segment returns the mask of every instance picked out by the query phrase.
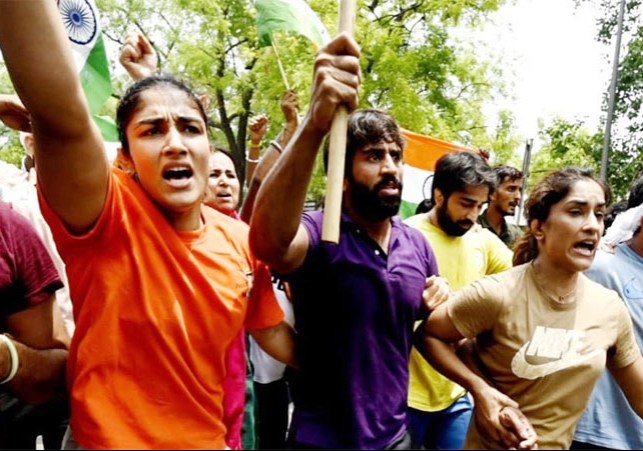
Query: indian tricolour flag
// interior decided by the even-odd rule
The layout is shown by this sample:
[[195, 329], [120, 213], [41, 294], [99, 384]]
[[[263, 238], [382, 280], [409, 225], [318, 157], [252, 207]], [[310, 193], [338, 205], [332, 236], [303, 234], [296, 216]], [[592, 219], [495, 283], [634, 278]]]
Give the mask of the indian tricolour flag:
[[96, 114], [112, 93], [112, 87], [109, 66], [99, 22], [98, 10], [93, 0], [58, 0], [58, 7], [73, 50], [74, 57], [84, 91], [87, 97], [90, 110], [106, 141], [117, 141], [118, 137], [113, 119]]
[[270, 46], [272, 40], [271, 35], [273, 31], [285, 31], [297, 33], [307, 38], [315, 44], [317, 48], [322, 47], [330, 40], [329, 34], [318, 16], [311, 8], [305, 0], [256, 0], [255, 5], [257, 12], [257, 27], [259, 46], [261, 47]]
[[434, 167], [438, 159], [443, 155], [452, 151], [462, 150], [475, 152], [474, 150], [455, 144], [405, 130], [402, 131], [407, 141], [407, 145], [404, 151], [404, 166], [402, 200], [400, 215], [404, 219], [413, 215], [418, 204], [426, 198], [430, 200]]

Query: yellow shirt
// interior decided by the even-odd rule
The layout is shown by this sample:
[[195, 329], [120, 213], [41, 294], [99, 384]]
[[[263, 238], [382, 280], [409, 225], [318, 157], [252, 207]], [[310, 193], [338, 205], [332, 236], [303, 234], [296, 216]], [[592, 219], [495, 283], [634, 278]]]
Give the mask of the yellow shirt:
[[[498, 273], [511, 268], [512, 253], [498, 237], [487, 229], [477, 227], [460, 237], [449, 236], [443, 231], [429, 222], [425, 213], [407, 218], [404, 222], [422, 232], [429, 242], [436, 256], [440, 275], [447, 279], [452, 289], [458, 290], [486, 275]], [[411, 354], [410, 369], [410, 386], [408, 400], [409, 407], [430, 412], [444, 410], [466, 393], [465, 389], [443, 376], [430, 365], [426, 361], [417, 350], [413, 349]]]

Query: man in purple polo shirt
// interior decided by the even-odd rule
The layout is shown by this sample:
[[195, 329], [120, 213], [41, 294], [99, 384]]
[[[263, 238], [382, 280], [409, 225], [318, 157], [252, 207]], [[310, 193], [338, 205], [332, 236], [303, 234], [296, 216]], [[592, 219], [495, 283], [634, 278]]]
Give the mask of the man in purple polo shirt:
[[426, 316], [428, 306], [445, 299], [449, 290], [437, 277], [437, 265], [432, 251], [421, 233], [403, 224], [396, 215], [401, 201], [402, 159], [405, 142], [394, 119], [384, 112], [372, 109], [355, 111], [349, 117], [339, 245], [326, 243], [320, 239], [324, 212], [302, 213], [307, 190], [318, 150], [338, 106], [356, 107], [359, 81], [359, 50], [353, 39], [342, 33], [317, 55], [312, 97], [308, 113], [288, 146], [260, 189], [251, 223], [250, 242], [255, 253], [290, 283], [296, 321], [299, 370], [293, 382], [294, 409], [288, 440], [293, 448], [409, 449], [410, 442], [406, 429], [406, 403], [409, 375], [409, 362], [414, 322]]

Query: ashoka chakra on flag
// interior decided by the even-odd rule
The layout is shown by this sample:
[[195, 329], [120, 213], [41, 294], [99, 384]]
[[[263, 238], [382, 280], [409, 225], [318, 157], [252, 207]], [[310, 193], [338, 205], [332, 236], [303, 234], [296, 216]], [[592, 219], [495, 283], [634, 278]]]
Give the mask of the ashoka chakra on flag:
[[96, 14], [90, 3], [86, 0], [58, 0], [58, 9], [63, 19], [64, 25], [70, 40], [77, 44], [83, 45], [92, 41], [96, 35], [98, 27], [97, 25]]

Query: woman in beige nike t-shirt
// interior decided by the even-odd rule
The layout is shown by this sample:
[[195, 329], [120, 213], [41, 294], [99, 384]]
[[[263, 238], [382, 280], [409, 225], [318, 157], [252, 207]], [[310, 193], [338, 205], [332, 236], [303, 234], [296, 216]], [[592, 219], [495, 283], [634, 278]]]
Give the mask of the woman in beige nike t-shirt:
[[[474, 415], [465, 445], [467, 449], [522, 448], [567, 449], [571, 443], [576, 424], [582, 414], [595, 383], [607, 365], [638, 414], [643, 415], [643, 359], [633, 336], [632, 323], [625, 306], [616, 293], [590, 280], [582, 274], [592, 263], [603, 229], [603, 219], [608, 189], [586, 169], [568, 167], [548, 175], [533, 190], [525, 205], [529, 229], [514, 248], [514, 268], [496, 275], [485, 277], [457, 292], [451, 300], [435, 310], [426, 323], [421, 348], [432, 365], [469, 391], [475, 400]], [[532, 426], [538, 437], [520, 433], [515, 441], [508, 440], [508, 430], [501, 423], [503, 412], [508, 407], [518, 407]], [[473, 346], [478, 368], [475, 372], [458, 359], [451, 344], [464, 338], [475, 339]]]

